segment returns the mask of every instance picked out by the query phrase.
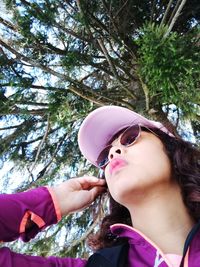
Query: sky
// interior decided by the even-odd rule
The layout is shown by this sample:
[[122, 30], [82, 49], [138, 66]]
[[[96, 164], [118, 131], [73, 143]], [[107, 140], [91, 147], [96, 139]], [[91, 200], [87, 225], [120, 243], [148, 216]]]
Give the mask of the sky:
[[5, 5], [2, 0], [0, 0], [0, 16], [4, 18], [7, 18], [8, 14], [7, 10], [6, 9]]

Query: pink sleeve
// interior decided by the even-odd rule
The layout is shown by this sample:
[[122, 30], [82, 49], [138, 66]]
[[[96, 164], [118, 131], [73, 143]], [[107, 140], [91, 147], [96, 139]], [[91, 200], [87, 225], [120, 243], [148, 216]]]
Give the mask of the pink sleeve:
[[77, 258], [78, 259], [68, 258], [50, 257], [46, 257], [34, 256], [24, 255], [12, 252], [10, 249], [6, 248], [1, 248], [0, 251], [0, 266], [5, 267], [40, 267], [38, 266], [45, 267], [85, 267], [87, 262], [88, 261], [83, 259]]
[[[0, 195], [0, 240], [8, 242], [8, 241], [12, 241], [20, 237], [23, 241], [27, 242], [37, 234], [42, 229], [52, 224], [56, 223], [61, 219], [61, 215], [59, 207], [55, 196], [50, 188], [44, 187], [39, 187], [39, 188], [20, 193], [12, 194], [4, 194]], [[27, 222], [32, 222], [30, 229], [26, 229]]]

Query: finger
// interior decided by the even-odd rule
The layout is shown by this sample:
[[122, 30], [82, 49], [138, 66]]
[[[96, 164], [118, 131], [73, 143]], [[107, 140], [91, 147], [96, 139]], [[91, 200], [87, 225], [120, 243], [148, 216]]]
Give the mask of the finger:
[[86, 176], [82, 177], [77, 179], [79, 179], [79, 183], [80, 183], [83, 189], [85, 189], [98, 185], [104, 185], [106, 184], [105, 180], [97, 178], [98, 177], [90, 176]]
[[105, 187], [101, 186], [97, 186], [93, 187], [90, 191], [91, 195], [91, 201], [93, 201], [100, 195], [107, 192], [107, 189]]
[[[106, 188], [101, 186], [98, 186], [94, 187], [90, 190], [86, 191], [82, 191], [81, 195], [76, 195], [76, 197], [74, 199], [73, 203], [78, 203], [77, 205], [73, 204], [73, 208], [72, 211], [75, 212], [75, 211], [79, 211], [87, 207], [100, 195], [106, 191], [105, 189]], [[81, 202], [81, 206], [80, 204]]]

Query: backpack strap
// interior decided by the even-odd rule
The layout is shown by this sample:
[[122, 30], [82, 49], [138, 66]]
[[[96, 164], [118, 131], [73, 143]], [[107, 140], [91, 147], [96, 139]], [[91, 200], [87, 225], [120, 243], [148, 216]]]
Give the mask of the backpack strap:
[[127, 263], [128, 255], [128, 249], [129, 247], [128, 242], [126, 242], [121, 245], [115, 246], [108, 248], [104, 248], [97, 251], [92, 255], [89, 258], [86, 267], [126, 267]]
[[182, 260], [180, 266], [181, 267], [183, 267], [184, 261], [184, 259], [186, 255], [188, 249], [194, 237], [199, 230], [200, 228], [200, 221], [198, 221], [198, 222], [192, 229], [189, 233], [187, 237], [184, 245], [183, 254]]

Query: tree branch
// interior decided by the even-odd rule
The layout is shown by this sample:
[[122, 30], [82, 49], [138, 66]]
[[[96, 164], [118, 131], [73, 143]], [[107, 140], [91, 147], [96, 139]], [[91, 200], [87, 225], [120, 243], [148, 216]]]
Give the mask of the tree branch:
[[46, 173], [53, 162], [62, 144], [66, 138], [69, 133], [67, 133], [69, 132], [65, 133], [61, 139], [60, 143], [59, 141], [54, 152], [50, 160], [40, 172], [38, 173], [35, 181], [39, 180], [40, 178], [44, 176], [45, 172]]
[[2, 130], [8, 130], [15, 129], [20, 125], [14, 125], [16, 126], [11, 126], [0, 128], [0, 132]]
[[[26, 141], [19, 143], [11, 145], [11, 147], [24, 146], [26, 146], [35, 142], [39, 141], [43, 139], [43, 135], [41, 136], [40, 136], [36, 138], [29, 141]], [[57, 128], [50, 130], [48, 134], [49, 135], [60, 129], [60, 127], [57, 127]]]
[[170, 0], [168, 4], [165, 12], [161, 22], [160, 24], [160, 28], [165, 22], [167, 17], [171, 6], [173, 2], [173, 0]]
[[[107, 5], [108, 4], [104, 1], [106, 0], [102, 0], [102, 2], [109, 16], [110, 20], [113, 25], [116, 32], [119, 33], [119, 31], [115, 23], [114, 19], [111, 14], [110, 10]], [[110, 28], [109, 26], [109, 35], [111, 33]]]
[[24, 114], [28, 114], [42, 116], [49, 110], [47, 109], [39, 109], [25, 110], [18, 108], [17, 109], [11, 110], [7, 112], [1, 111], [0, 109], [0, 116], [9, 115]]
[[[71, 86], [68, 89], [77, 95], [82, 97], [83, 98], [98, 104], [99, 105], [104, 105], [104, 102], [100, 103], [96, 100], [100, 97], [99, 96], [96, 92], [92, 91], [89, 87], [71, 78], [67, 75], [66, 74], [62, 74], [42, 64], [23, 55], [18, 52], [13, 48], [8, 45], [7, 43], [0, 39], [0, 44], [3, 46], [16, 56], [18, 59], [23, 60], [31, 64], [32, 66], [37, 67], [43, 70], [44, 72], [49, 73], [61, 79], [62, 80], [66, 80], [72, 84], [77, 86], [82, 89], [83, 92], [79, 92], [81, 91], [76, 88], [77, 87]], [[106, 98], [101, 96], [101, 99], [106, 99]]]
[[117, 71], [107, 51], [106, 47], [105, 47], [103, 42], [102, 39], [99, 39], [97, 40], [102, 50], [102, 51], [106, 58], [114, 75], [119, 84], [121, 85], [123, 90], [125, 90], [128, 94], [130, 96], [134, 99], [135, 99], [135, 96], [128, 90], [130, 89], [125, 88], [127, 87], [123, 85], [119, 79]]
[[97, 217], [91, 226], [86, 230], [82, 236], [77, 239], [76, 239], [71, 243], [70, 244], [69, 248], [67, 249], [65, 249], [65, 253], [71, 252], [70, 251], [71, 249], [79, 244], [87, 238], [99, 223], [99, 222], [101, 218], [101, 214], [97, 216]]
[[0, 23], [2, 24], [6, 27], [16, 32], [18, 32], [18, 28], [10, 22], [6, 20], [1, 17], [0, 18]]
[[142, 86], [143, 92], [144, 90], [145, 99], [146, 107], [146, 111], [149, 111], [150, 107], [149, 101], [150, 103], [149, 98], [149, 90], [147, 86], [143, 81], [140, 75], [138, 74], [139, 79]]
[[187, 0], [182, 0], [182, 1], [177, 11], [172, 19], [172, 20], [166, 33], [165, 33], [163, 37], [164, 39], [168, 36], [172, 29], [182, 10]]
[[156, 1], [158, 0], [153, 0], [153, 5], [152, 6], [151, 13], [150, 22], [152, 23], [154, 18], [154, 14], [156, 5]]
[[118, 15], [119, 17], [119, 15], [124, 8], [127, 4], [129, 1], [130, 0], [126, 0], [119, 10], [118, 11], [114, 16], [114, 20]]
[[43, 145], [48, 135], [48, 134], [50, 127], [50, 123], [49, 114], [47, 120], [47, 125], [45, 133], [38, 147], [35, 159], [33, 164], [30, 170], [29, 170], [31, 178], [32, 176], [33, 178], [33, 174], [32, 173], [35, 167], [40, 153]]
[[20, 101], [16, 101], [13, 103], [23, 105], [37, 106], [41, 106], [48, 107], [49, 104], [47, 103], [43, 103], [33, 102], [22, 100]]

